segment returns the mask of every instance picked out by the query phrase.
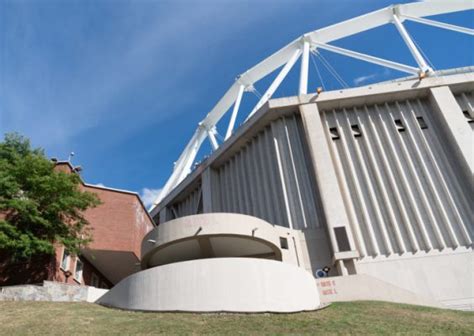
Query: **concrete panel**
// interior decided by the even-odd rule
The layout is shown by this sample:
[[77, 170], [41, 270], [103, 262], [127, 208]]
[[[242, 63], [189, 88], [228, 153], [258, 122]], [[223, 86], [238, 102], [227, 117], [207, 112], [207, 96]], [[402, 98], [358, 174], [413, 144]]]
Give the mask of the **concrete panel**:
[[44, 281], [42, 286], [40, 285], [25, 285], [0, 287], [0, 301], [41, 301], [64, 302], [81, 302], [85, 301], [90, 302], [94, 302], [107, 292], [109, 290], [86, 286], [81, 286], [55, 282], [48, 281]]
[[452, 148], [456, 153], [460, 162], [460, 165], [466, 165], [468, 170], [466, 176], [473, 176], [474, 168], [473, 133], [461, 109], [448, 86], [430, 89], [430, 99], [436, 116], [440, 124], [445, 128], [443, 132], [447, 135], [447, 140], [452, 142]]
[[101, 298], [97, 303], [122, 309], [152, 311], [220, 312], [218, 311], [237, 312], [294, 312], [318, 309], [320, 304], [318, 292], [314, 280], [311, 274], [302, 269], [295, 266], [276, 261], [248, 258], [216, 258], [189, 261], [171, 264], [152, 268], [132, 275], [122, 281]]
[[[421, 251], [440, 250], [470, 245], [473, 240], [472, 224], [473, 214], [471, 209], [473, 188], [463, 177], [461, 163], [450, 158], [454, 147], [446, 142], [442, 132], [447, 126], [440, 125], [433, 116], [433, 109], [426, 99], [398, 101], [376, 105], [359, 106], [322, 112], [325, 133], [336, 167], [337, 175], [342, 185], [358, 249], [361, 257], [398, 254]], [[463, 127], [468, 128], [468, 123], [463, 121]], [[435, 88], [444, 92], [446, 88]], [[453, 97], [451, 103], [457, 105]], [[459, 118], [463, 117], [459, 110]]]
[[[246, 256], [253, 251], [255, 251], [255, 244], [260, 246], [261, 253], [267, 253], [272, 252], [274, 255], [274, 259], [281, 260], [280, 240], [278, 232], [274, 226], [258, 218], [239, 214], [217, 213], [205, 214], [183, 217], [161, 224], [148, 233], [145, 237], [142, 244], [142, 268], [146, 268], [162, 264], [176, 261], [194, 259], [198, 259], [206, 257], [200, 253], [194, 253], [190, 250], [194, 247], [189, 246], [189, 240], [196, 240], [195, 249], [200, 250], [199, 246], [206, 242], [199, 243], [198, 240], [202, 238], [217, 240], [227, 241], [229, 249], [232, 248], [235, 252], [235, 246], [231, 244], [230, 238], [240, 238], [238, 242], [242, 254], [232, 256]], [[168, 262], [162, 260], [158, 263], [152, 256], [162, 253], [169, 253], [171, 246], [181, 243], [183, 252], [175, 249], [173, 253], [175, 256], [170, 255]], [[229, 256], [230, 250], [222, 255], [215, 254], [215, 257]], [[184, 255], [183, 259], [175, 258], [180, 253]], [[210, 247], [212, 247], [212, 241], [209, 241]]]
[[333, 277], [317, 279], [316, 281], [322, 303], [339, 302], [365, 300], [383, 301], [410, 304], [429, 306], [438, 308], [442, 305], [432, 299], [419, 295], [368, 275], [363, 274]]
[[454, 251], [446, 252], [419, 253], [402, 257], [377, 258], [371, 261], [357, 263], [361, 273], [367, 274], [386, 282], [414, 293], [421, 296], [430, 298], [438, 302], [445, 307], [474, 310], [474, 253], [472, 248], [460, 248]]
[[339, 249], [333, 229], [337, 227], [346, 227], [353, 250], [355, 248], [354, 243], [349, 224], [349, 218], [345, 206], [339, 183], [337, 178], [328, 144], [324, 134], [325, 134], [319, 111], [315, 103], [310, 105], [301, 105], [300, 110], [311, 155], [313, 168], [315, 172], [317, 182], [322, 198], [322, 202], [332, 248], [333, 252], [338, 251]]
[[219, 201], [215, 211], [243, 213], [261, 218], [273, 224], [295, 229], [322, 227], [317, 190], [313, 188], [314, 182], [300, 117], [294, 114], [282, 118], [278, 118], [260, 127], [261, 132], [254, 136], [231, 157], [216, 167], [217, 178], [216, 191]]

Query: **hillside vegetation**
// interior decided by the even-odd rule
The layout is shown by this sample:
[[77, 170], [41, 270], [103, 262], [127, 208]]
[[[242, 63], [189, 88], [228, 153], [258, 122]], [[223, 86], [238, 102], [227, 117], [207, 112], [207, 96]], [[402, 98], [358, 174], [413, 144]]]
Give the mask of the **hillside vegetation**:
[[319, 311], [291, 314], [202, 314], [180, 313], [153, 313], [122, 311], [103, 307], [98, 305], [85, 303], [17, 302], [0, 302], [0, 334], [5, 335], [120, 335], [183, 334], [248, 335], [319, 334], [323, 335], [334, 334], [380, 335], [407, 334], [474, 335], [474, 313], [429, 308], [381, 302], [366, 302], [336, 303]]

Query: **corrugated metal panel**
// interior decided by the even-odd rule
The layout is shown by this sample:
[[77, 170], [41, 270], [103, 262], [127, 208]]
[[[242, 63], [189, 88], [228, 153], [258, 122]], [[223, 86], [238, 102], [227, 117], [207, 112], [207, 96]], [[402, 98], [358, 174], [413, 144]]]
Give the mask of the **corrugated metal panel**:
[[408, 252], [424, 251], [470, 245], [473, 239], [472, 184], [463, 183], [458, 176], [456, 164], [451, 158], [450, 150], [439, 137], [440, 133], [432, 121], [430, 108], [426, 100], [410, 100], [386, 104], [322, 112], [323, 123], [326, 127], [326, 135], [331, 153], [340, 181], [347, 188], [344, 197], [359, 250], [362, 256], [374, 256]]
[[473, 130], [474, 132], [474, 92], [465, 92], [455, 96], [457, 101], [461, 108], [463, 112], [464, 117], [466, 118], [466, 123], [467, 121], [470, 125], [472, 131]]
[[180, 201], [172, 203], [172, 204], [169, 208], [171, 212], [173, 218], [178, 218], [180, 217], [202, 213], [202, 198], [201, 185], [200, 185], [192, 191], [182, 199]]
[[312, 173], [301, 122], [299, 115], [294, 115], [289, 117], [283, 117], [272, 122], [267, 126], [244, 147], [224, 164], [217, 169], [218, 177], [219, 201], [217, 205], [219, 211], [240, 213], [252, 215], [263, 219], [271, 223], [296, 229], [321, 227], [321, 211], [318, 217], [318, 203], [316, 195], [316, 186]]

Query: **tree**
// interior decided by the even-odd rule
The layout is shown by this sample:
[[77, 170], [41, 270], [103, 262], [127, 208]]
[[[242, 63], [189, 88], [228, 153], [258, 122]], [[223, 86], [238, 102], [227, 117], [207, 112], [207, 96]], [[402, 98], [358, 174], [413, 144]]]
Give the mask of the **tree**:
[[31, 147], [29, 140], [15, 133], [5, 135], [4, 141], [0, 143], [0, 250], [6, 252], [15, 259], [30, 257], [37, 254], [54, 254], [54, 243], [61, 243], [72, 253], [77, 253], [92, 240], [88, 223], [83, 214], [86, 209], [99, 205], [100, 201], [96, 194], [80, 190], [81, 180], [78, 174], [61, 172], [54, 169], [55, 164], [47, 159], [42, 149]]

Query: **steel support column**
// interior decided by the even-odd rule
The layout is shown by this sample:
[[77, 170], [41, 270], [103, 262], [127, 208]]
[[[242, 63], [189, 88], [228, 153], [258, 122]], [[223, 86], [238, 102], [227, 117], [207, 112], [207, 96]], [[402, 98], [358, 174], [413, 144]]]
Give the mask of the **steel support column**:
[[393, 14], [393, 22], [403, 39], [415, 60], [423, 73], [432, 73], [433, 71], [426, 62], [412, 40], [407, 31], [396, 14]]
[[309, 69], [309, 54], [310, 44], [308, 41], [304, 41], [303, 44], [301, 62], [300, 76], [299, 89], [299, 95], [306, 94], [307, 94], [308, 81]]

